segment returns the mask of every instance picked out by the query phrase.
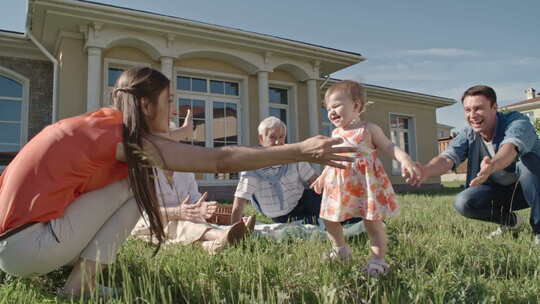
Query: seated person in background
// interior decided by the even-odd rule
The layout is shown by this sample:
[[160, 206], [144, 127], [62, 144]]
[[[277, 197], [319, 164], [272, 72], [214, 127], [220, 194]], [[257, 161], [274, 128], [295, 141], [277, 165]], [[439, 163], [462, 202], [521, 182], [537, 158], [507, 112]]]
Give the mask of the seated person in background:
[[[246, 236], [248, 232], [245, 225], [242, 221], [237, 222], [228, 228], [224, 229], [215, 228], [206, 222], [206, 219], [211, 217], [216, 209], [216, 202], [211, 202], [205, 201], [206, 197], [206, 193], [202, 195], [199, 193], [196, 181], [193, 173], [164, 171], [160, 169], [155, 169], [157, 177], [156, 182], [156, 192], [162, 205], [161, 209], [165, 224], [166, 244], [170, 244], [179, 243], [185, 245], [200, 242], [204, 250], [209, 253], [213, 254], [226, 247], [237, 242]], [[149, 228], [145, 219], [141, 218], [132, 232], [132, 235], [140, 239], [147, 240], [150, 235]], [[254, 226], [254, 219], [249, 219], [249, 224]]]
[[[237, 222], [241, 219], [245, 203], [251, 200], [256, 209], [264, 215], [270, 218], [276, 223], [285, 223], [300, 220], [309, 224], [317, 224], [320, 209], [321, 197], [308, 187], [318, 176], [314, 170], [308, 163], [300, 162], [281, 165], [241, 173], [240, 178], [235, 194], [231, 219], [233, 223]], [[285, 144], [286, 126], [282, 121], [272, 116], [263, 120], [258, 126], [259, 140], [261, 146], [266, 147], [281, 145]]]
[[[166, 244], [180, 243], [185, 245], [200, 242], [204, 250], [211, 254], [215, 253], [231, 244], [235, 243], [245, 237], [248, 232], [244, 223], [238, 221], [226, 229], [215, 228], [206, 222], [216, 210], [216, 202], [205, 201], [207, 193], [200, 195], [194, 173], [168, 171], [154, 168], [156, 193], [161, 204], [161, 212], [165, 223]], [[174, 130], [165, 136], [172, 139], [178, 140], [189, 137], [192, 132], [192, 125], [191, 114], [188, 109], [184, 125], [180, 128]], [[147, 220], [141, 217], [131, 234], [137, 238], [149, 241], [150, 231]], [[248, 218], [246, 223], [253, 229], [255, 218]]]

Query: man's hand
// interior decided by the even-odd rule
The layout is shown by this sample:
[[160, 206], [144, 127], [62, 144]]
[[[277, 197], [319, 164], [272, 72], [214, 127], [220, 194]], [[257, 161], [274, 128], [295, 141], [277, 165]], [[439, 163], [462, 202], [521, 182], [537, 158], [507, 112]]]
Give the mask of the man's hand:
[[401, 174], [404, 179], [408, 182], [414, 180], [418, 180], [422, 174], [422, 170], [419, 165], [419, 163], [416, 163], [411, 161], [407, 161], [402, 163], [401, 164]]
[[[416, 173], [415, 175], [411, 174], [407, 171], [403, 177], [404, 177], [407, 183], [413, 186], [417, 187], [421, 185], [428, 177], [427, 175], [427, 171], [425, 166], [418, 162], [415, 162]], [[403, 176], [403, 171], [402, 174]]]
[[494, 168], [493, 163], [491, 158], [486, 156], [482, 161], [480, 166], [480, 170], [477, 175], [470, 183], [471, 187], [480, 185], [484, 183], [494, 171]]

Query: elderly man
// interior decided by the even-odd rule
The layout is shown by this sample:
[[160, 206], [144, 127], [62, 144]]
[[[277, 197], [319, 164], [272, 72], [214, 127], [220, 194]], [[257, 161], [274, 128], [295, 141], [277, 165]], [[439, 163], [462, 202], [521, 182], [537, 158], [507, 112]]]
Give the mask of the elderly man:
[[480, 84], [466, 90], [462, 98], [466, 119], [469, 125], [457, 135], [446, 150], [423, 167], [422, 174], [419, 179], [409, 181], [413, 184], [418, 184], [427, 178], [440, 175], [468, 159], [466, 189], [457, 195], [454, 204], [457, 211], [465, 217], [500, 224], [499, 228], [490, 234], [491, 238], [509, 231], [515, 231], [522, 226], [523, 221], [519, 215], [513, 211], [531, 207], [530, 223], [534, 234], [534, 243], [540, 246], [540, 141], [533, 126], [527, 116], [517, 112], [503, 113], [497, 112], [496, 93], [492, 88]]
[[[316, 224], [319, 214], [321, 201], [321, 197], [308, 187], [317, 178], [317, 174], [308, 163], [301, 162], [265, 168], [253, 171], [242, 172], [235, 194], [232, 215], [232, 222], [235, 223], [241, 219], [245, 203], [251, 200], [257, 210], [277, 223], [284, 223], [292, 221], [301, 220], [305, 223]], [[258, 127], [260, 145], [264, 147], [284, 145], [286, 136], [286, 126], [280, 119], [271, 116], [263, 120]]]

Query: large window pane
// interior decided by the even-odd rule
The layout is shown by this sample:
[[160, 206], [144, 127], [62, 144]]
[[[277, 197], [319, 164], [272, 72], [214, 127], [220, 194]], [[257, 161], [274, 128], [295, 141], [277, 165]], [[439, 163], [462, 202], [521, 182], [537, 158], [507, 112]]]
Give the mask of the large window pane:
[[0, 100], [0, 121], [20, 121], [21, 119], [21, 109], [22, 105], [21, 101], [5, 100]]
[[205, 101], [203, 100], [193, 100], [192, 103], [193, 118], [196, 119], [200, 119], [204, 120], [205, 118]]
[[178, 110], [177, 112], [179, 117], [184, 118], [187, 114], [187, 110], [191, 109], [191, 100], [189, 99], [180, 98], [178, 104]]
[[399, 121], [399, 128], [406, 129], [410, 128], [409, 127], [409, 119], [404, 117], [400, 117], [398, 121]]
[[402, 149], [404, 149], [406, 153], [410, 153], [409, 141], [409, 137], [407, 132], [401, 132], [400, 137], [400, 142]]
[[199, 92], [207, 92], [207, 84], [206, 79], [204, 79], [192, 78], [192, 91]]
[[[391, 131], [390, 129], [391, 140], [394, 144], [402, 149], [411, 156], [412, 160], [416, 158], [415, 151], [414, 147], [415, 143], [414, 125], [411, 117], [406, 116], [402, 115], [396, 115], [392, 114], [390, 118]], [[400, 166], [398, 162], [394, 160], [392, 163], [392, 174], [399, 174]]]
[[212, 120], [213, 127], [213, 131], [214, 141], [225, 141], [225, 134], [227, 126], [226, 124], [225, 113], [225, 103], [221, 102], [214, 102], [213, 105], [213, 122]]
[[180, 98], [177, 105], [177, 110], [178, 120], [175, 119], [177, 118], [173, 118], [173, 121], [177, 121], [178, 125], [178, 126], [182, 126], [185, 120], [186, 115], [188, 110], [191, 110], [191, 100], [189, 99]]
[[124, 71], [123, 69], [113, 68], [109, 68], [108, 71], [108, 86], [111, 87], [115, 86], [117, 80]]
[[227, 128], [226, 137], [227, 143], [237, 144], [238, 142], [238, 126], [237, 105], [232, 103], [228, 103], [226, 106], [226, 116], [225, 114]]
[[239, 88], [238, 83], [226, 82], [225, 83], [225, 94], [227, 95], [238, 96], [239, 94]]
[[0, 143], [0, 152], [18, 152], [20, 149], [20, 145], [10, 144], [4, 144]]
[[20, 144], [20, 134], [21, 130], [20, 127], [20, 123], [0, 123], [0, 143], [16, 144]]
[[206, 138], [205, 134], [206, 128], [206, 124], [204, 120], [202, 120], [194, 119], [193, 124], [194, 122], [193, 142], [193, 144], [205, 147]]
[[210, 83], [210, 93], [217, 94], [224, 94], [224, 82], [222, 81], [211, 80]]
[[180, 90], [191, 90], [191, 78], [187, 77], [179, 76], [177, 78], [177, 89]]
[[269, 103], [284, 104], [284, 105], [288, 104], [287, 95], [287, 89], [275, 88], [269, 88]]
[[[225, 180], [234, 179], [238, 179], [239, 177], [238, 173], [215, 173], [214, 175], [214, 179], [219, 180]], [[231, 145], [232, 144], [227, 144], [223, 142], [217, 141], [214, 142], [214, 147], [217, 148]]]
[[270, 116], [273, 116], [278, 118], [283, 122], [286, 124], [287, 124], [287, 114], [285, 109], [276, 108], [270, 107]]
[[11, 97], [22, 98], [23, 93], [22, 84], [12, 79], [2, 76], [0, 76], [0, 97]]
[[397, 118], [395, 115], [391, 115], [390, 120], [391, 128], [396, 128], [398, 127]]

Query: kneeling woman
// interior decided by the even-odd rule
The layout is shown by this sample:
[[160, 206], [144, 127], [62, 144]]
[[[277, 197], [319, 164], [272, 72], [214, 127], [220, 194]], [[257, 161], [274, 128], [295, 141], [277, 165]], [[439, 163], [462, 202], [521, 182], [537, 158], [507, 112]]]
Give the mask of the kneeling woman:
[[333, 147], [339, 140], [322, 137], [314, 137], [299, 143], [269, 148], [254, 148], [235, 146], [211, 149], [178, 143], [152, 134], [168, 132], [171, 97], [169, 79], [158, 71], [148, 68], [134, 68], [124, 72], [117, 82], [113, 94], [113, 106], [60, 121], [45, 128], [24, 146], [0, 177], [0, 270], [22, 277], [44, 274], [72, 262], [75, 266], [65, 284], [63, 292], [76, 295], [95, 288], [95, 274], [101, 267], [113, 263], [119, 248], [136, 223], [142, 210], [148, 215], [150, 229], [160, 244], [164, 239], [164, 227], [160, 214], [160, 207], [156, 196], [151, 166], [158, 165], [171, 171], [205, 172], [232, 172], [255, 169], [288, 162], [310, 161], [341, 166], [333, 161], [350, 161], [350, 158], [335, 153], [354, 152], [351, 148]]

